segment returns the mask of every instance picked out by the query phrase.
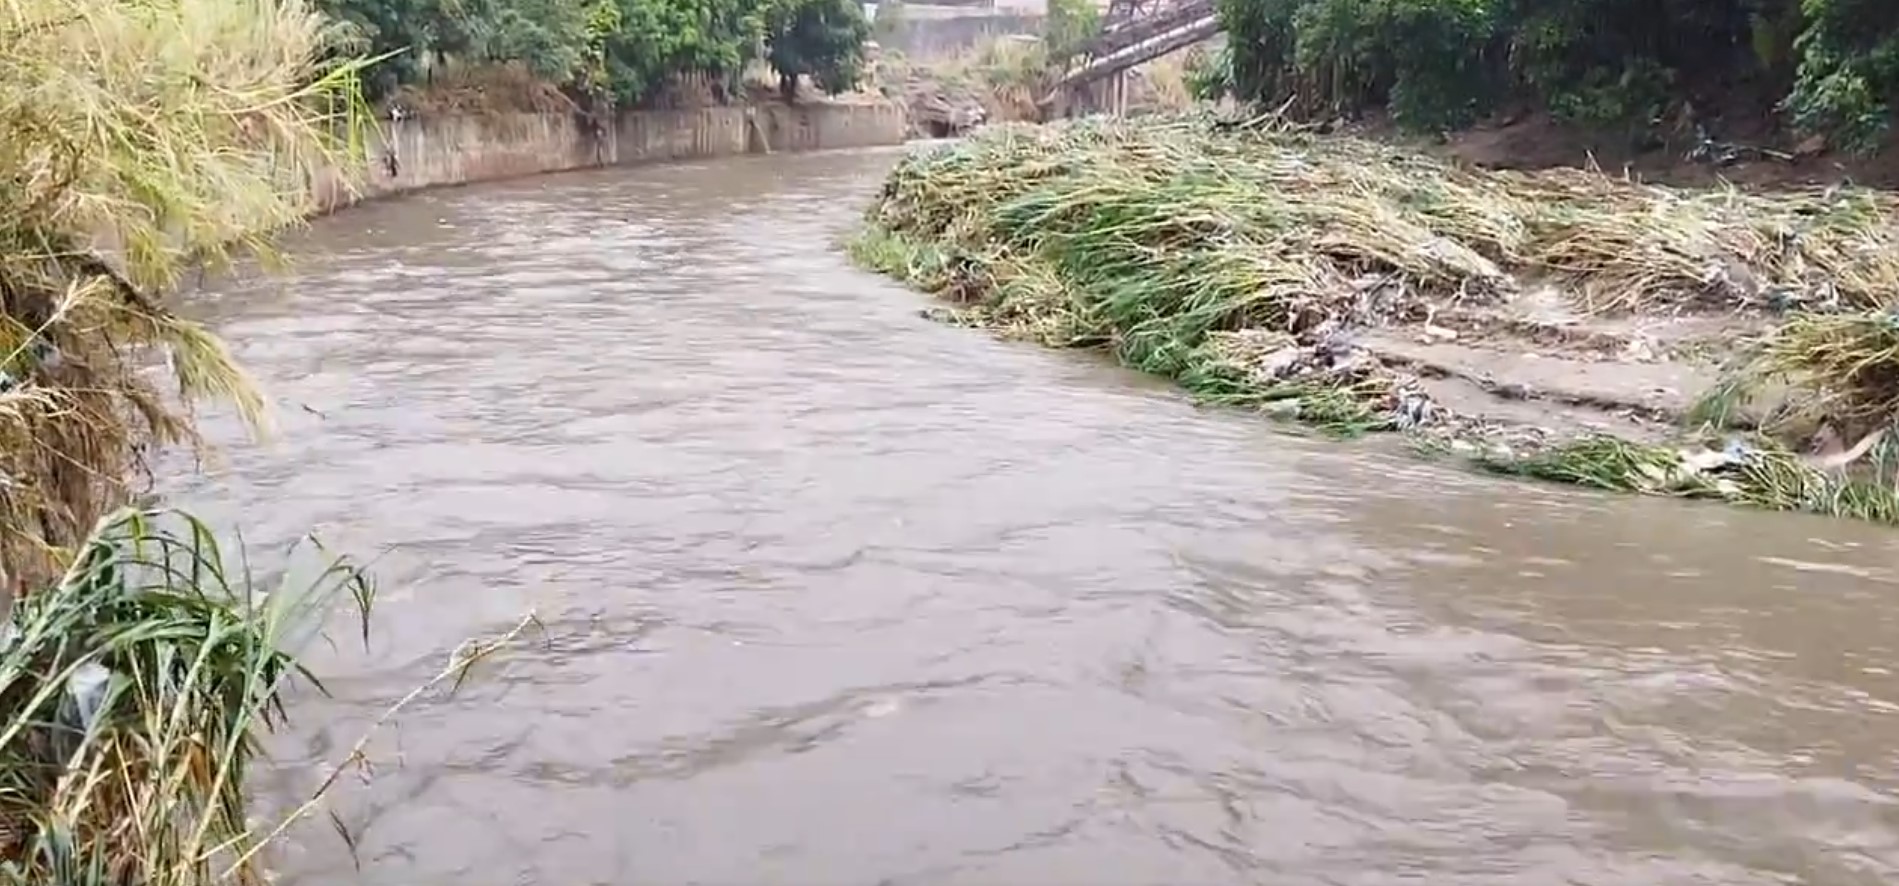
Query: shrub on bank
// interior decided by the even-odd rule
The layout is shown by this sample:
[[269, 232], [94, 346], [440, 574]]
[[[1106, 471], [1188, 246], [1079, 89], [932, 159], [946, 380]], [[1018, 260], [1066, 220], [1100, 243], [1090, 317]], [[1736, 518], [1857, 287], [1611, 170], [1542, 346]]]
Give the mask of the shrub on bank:
[[1899, 5], [1875, 0], [1416, 0], [1218, 0], [1230, 40], [1232, 89], [1241, 96], [1277, 106], [1288, 101], [1308, 112], [1388, 108], [1399, 121], [1420, 128], [1456, 127], [1508, 100], [1526, 100], [1560, 117], [1599, 127], [1610, 124], [1654, 128], [1668, 112], [1689, 105], [1732, 104], [1735, 94], [1755, 98], [1750, 114], [1789, 112], [1789, 122], [1808, 131], [1829, 133], [1844, 145], [1870, 149], [1883, 137], [1899, 87]]
[[807, 76], [813, 85], [834, 95], [854, 87], [864, 64], [862, 45], [871, 25], [855, 0], [466, 0], [313, 0], [346, 39], [337, 47], [340, 54], [380, 59], [366, 74], [368, 97], [381, 102], [408, 87], [412, 93], [483, 77], [468, 71], [499, 68], [523, 71], [551, 90], [563, 91], [585, 102], [604, 97], [630, 106], [655, 103], [686, 81], [711, 82], [727, 97], [740, 95], [745, 70], [755, 62], [771, 60], [780, 76]]
[[[1043, 128], [998, 128], [951, 147], [914, 154], [894, 170], [869, 213], [870, 229], [853, 247], [861, 262], [955, 301], [957, 319], [1056, 345], [1109, 348], [1129, 366], [1174, 378], [1213, 401], [1253, 407], [1338, 431], [1403, 430], [1436, 447], [1463, 450], [1484, 466], [1607, 487], [1895, 519], [1890, 473], [1848, 478], [1809, 466], [1788, 447], [1827, 427], [1857, 440], [1880, 429], [1899, 393], [1899, 355], [1865, 330], [1893, 328], [1891, 294], [1899, 291], [1899, 239], [1889, 198], [1850, 190], [1759, 198], [1727, 190], [1692, 192], [1650, 187], [1574, 170], [1532, 174], [1466, 170], [1366, 141], [1186, 120], [1143, 122], [1089, 121]], [[1591, 311], [1794, 310], [1785, 326], [1765, 340], [1723, 394], [1734, 399], [1772, 383], [1793, 392], [1741, 446], [1703, 453], [1698, 427], [1670, 447], [1598, 438], [1564, 439], [1445, 410], [1403, 371], [1352, 345], [1352, 328], [1421, 322], [1444, 304], [1498, 301], [1530, 284], [1558, 286]]]
[[[240, 253], [270, 258], [270, 235], [303, 220], [315, 207], [311, 181], [329, 169], [352, 167], [359, 128], [354, 66], [317, 67], [325, 25], [301, 0], [173, 0], [158, 4], [95, 3], [88, 0], [0, 0], [0, 20], [16, 23], [0, 60], [0, 176], [16, 185], [0, 193], [0, 247], [6, 258], [0, 332], [0, 518], [0, 570], [15, 593], [61, 573], [71, 551], [104, 515], [128, 500], [159, 446], [195, 442], [190, 405], [201, 397], [233, 403], [245, 417], [262, 420], [265, 402], [214, 335], [168, 308], [164, 299], [191, 271], [218, 270]], [[163, 361], [163, 376], [148, 371], [153, 357]]]

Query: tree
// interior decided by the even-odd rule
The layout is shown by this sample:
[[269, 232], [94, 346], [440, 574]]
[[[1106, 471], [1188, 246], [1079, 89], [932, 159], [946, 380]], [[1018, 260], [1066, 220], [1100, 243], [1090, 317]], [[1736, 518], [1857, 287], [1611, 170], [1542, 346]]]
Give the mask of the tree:
[[1044, 31], [1044, 40], [1051, 62], [1064, 63], [1081, 51], [1088, 43], [1099, 35], [1102, 26], [1099, 8], [1092, 0], [1048, 0]]
[[586, 62], [589, 8], [584, 0], [319, 0], [319, 8], [338, 24], [340, 53], [383, 59], [365, 76], [365, 89], [372, 98], [381, 98], [402, 84], [426, 80], [430, 71], [449, 61], [489, 64], [519, 63], [535, 75], [559, 86], [577, 79]]
[[417, 50], [428, 43], [422, 4], [426, 0], [319, 0], [317, 6], [335, 25], [335, 57], [366, 57], [381, 60], [364, 72], [363, 89], [370, 98], [381, 98], [399, 85], [417, 78], [421, 69]]
[[787, 102], [795, 101], [798, 78], [807, 75], [816, 86], [828, 94], [834, 95], [854, 88], [861, 77], [864, 59], [864, 43], [870, 37], [871, 26], [856, 0], [780, 0], [770, 8], [767, 59], [779, 76], [781, 94]]
[[1899, 4], [1884, 0], [1217, 0], [1231, 49], [1227, 78], [1239, 96], [1314, 114], [1386, 107], [1400, 123], [1427, 129], [1459, 126], [1505, 98], [1538, 106], [1555, 116], [1596, 126], [1617, 123], [1648, 130], [1666, 115], [1716, 101], [1731, 109], [1748, 100], [1762, 116], [1782, 114], [1798, 129], [1827, 133], [1849, 147], [1873, 147], [1884, 138], [1899, 91]]
[[799, 77], [807, 77], [831, 95], [852, 88], [860, 77], [870, 26], [855, 0], [316, 0], [346, 35], [348, 52], [385, 58], [371, 73], [370, 96], [381, 99], [402, 84], [428, 80], [431, 72], [446, 64], [519, 65], [544, 81], [579, 94], [608, 96], [627, 106], [648, 102], [676, 78], [694, 73], [734, 81], [751, 61], [769, 57], [789, 98]]
[[587, 13], [588, 53], [585, 67], [589, 72], [590, 86], [626, 104], [637, 104], [651, 98], [674, 77], [695, 72], [726, 78], [736, 77], [746, 63], [762, 55], [766, 34], [766, 16], [761, 0], [594, 0]]
[[480, 11], [488, 20], [488, 27], [483, 31], [478, 60], [494, 62], [519, 62], [536, 75], [557, 85], [564, 85], [574, 80], [583, 68], [587, 44], [587, 6], [580, 0], [484, 0]]

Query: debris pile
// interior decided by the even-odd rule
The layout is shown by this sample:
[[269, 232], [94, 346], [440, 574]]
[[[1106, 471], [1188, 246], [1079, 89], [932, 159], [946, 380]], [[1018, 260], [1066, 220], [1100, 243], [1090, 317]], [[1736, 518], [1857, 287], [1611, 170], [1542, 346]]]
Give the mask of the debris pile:
[[[1600, 486], [1880, 518], [1894, 495], [1894, 473], [1878, 455], [1835, 465], [1802, 451], [1823, 435], [1859, 440], [1899, 418], [1899, 233], [1892, 196], [1847, 188], [1755, 195], [1731, 189], [1681, 191], [1574, 169], [1531, 172], [1474, 170], [1365, 140], [1317, 134], [1269, 120], [1229, 121], [1202, 116], [993, 127], [961, 143], [912, 154], [890, 174], [854, 250], [862, 262], [954, 299], [964, 320], [1058, 346], [1105, 346], [1132, 367], [1172, 377], [1211, 401], [1252, 407], [1343, 433], [1401, 431], [1492, 468]], [[1759, 336], [1718, 342], [1728, 375], [1672, 432], [1618, 436], [1515, 421], [1440, 402], [1414, 367], [1358, 340], [1368, 330], [1402, 330], [1433, 342], [1460, 335], [1432, 321], [1552, 292], [1572, 311], [1590, 317], [1703, 315], [1750, 317]], [[1602, 360], [1662, 361], [1651, 343], [1637, 335]]]

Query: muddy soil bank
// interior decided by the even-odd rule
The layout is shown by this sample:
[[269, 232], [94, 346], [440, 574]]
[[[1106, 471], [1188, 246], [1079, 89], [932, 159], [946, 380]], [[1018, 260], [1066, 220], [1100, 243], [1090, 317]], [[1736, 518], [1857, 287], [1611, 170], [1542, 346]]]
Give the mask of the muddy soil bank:
[[1747, 124], [1719, 127], [1707, 132], [1711, 142], [1703, 148], [1691, 126], [1676, 126], [1635, 138], [1626, 130], [1611, 131], [1569, 124], [1542, 114], [1525, 113], [1491, 118], [1470, 127], [1432, 137], [1403, 132], [1389, 120], [1377, 115], [1339, 126], [1343, 132], [1399, 144], [1487, 169], [1534, 171], [1570, 167], [1594, 168], [1655, 183], [1684, 187], [1738, 186], [1756, 189], [1795, 189], [1846, 183], [1889, 190], [1899, 189], [1899, 150], [1889, 149], [1869, 156], [1834, 150], [1823, 138], [1799, 137], [1774, 129], [1764, 121], [1750, 118]]

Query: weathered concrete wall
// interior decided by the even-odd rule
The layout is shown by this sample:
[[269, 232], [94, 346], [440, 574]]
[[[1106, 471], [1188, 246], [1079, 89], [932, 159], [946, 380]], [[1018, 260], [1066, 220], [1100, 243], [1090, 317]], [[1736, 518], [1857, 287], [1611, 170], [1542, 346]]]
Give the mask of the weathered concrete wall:
[[[902, 105], [891, 102], [870, 104], [789, 106], [767, 104], [756, 109], [771, 151], [802, 151], [868, 147], [899, 144], [905, 140], [908, 130], [907, 111]], [[821, 108], [850, 108], [850, 112], [826, 111]]]
[[322, 208], [334, 209], [350, 202], [432, 187], [463, 184], [586, 168], [782, 151], [801, 151], [900, 144], [908, 130], [904, 109], [893, 103], [821, 103], [794, 106], [716, 107], [690, 110], [621, 112], [612, 126], [594, 132], [580, 116], [523, 114], [482, 117], [417, 118], [383, 124], [369, 148], [369, 168], [357, 176], [353, 193], [338, 173], [312, 183]]

